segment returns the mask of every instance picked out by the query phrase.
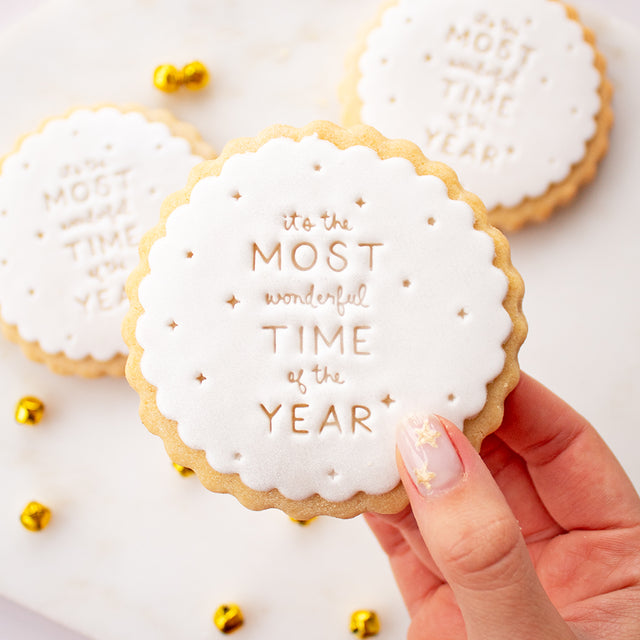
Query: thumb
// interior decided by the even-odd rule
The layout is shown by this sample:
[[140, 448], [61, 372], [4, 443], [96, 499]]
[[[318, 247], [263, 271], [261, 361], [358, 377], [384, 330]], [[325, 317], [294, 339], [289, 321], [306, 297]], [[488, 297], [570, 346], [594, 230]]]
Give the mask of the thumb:
[[435, 416], [424, 419], [413, 417], [400, 426], [398, 433], [399, 469], [420, 531], [435, 563], [450, 586], [463, 616], [469, 640], [500, 640], [553, 638], [557, 640], [575, 638], [547, 596], [538, 579], [516, 519], [486, 466], [466, 438], [453, 424]]

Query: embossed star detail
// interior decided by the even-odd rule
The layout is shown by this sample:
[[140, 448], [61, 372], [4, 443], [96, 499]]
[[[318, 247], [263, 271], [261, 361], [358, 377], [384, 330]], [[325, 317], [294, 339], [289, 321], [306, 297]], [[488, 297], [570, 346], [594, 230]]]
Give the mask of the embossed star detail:
[[427, 490], [431, 490], [431, 482], [436, 476], [436, 474], [428, 470], [428, 465], [426, 462], [422, 469], [414, 469], [414, 473], [416, 478], [417, 483], [424, 486]]
[[432, 428], [428, 421], [424, 421], [422, 425], [419, 429], [416, 429], [417, 442], [416, 443], [419, 447], [427, 444], [434, 448], [438, 448], [437, 440], [441, 435], [441, 433]]
[[232, 306], [232, 308], [235, 308], [236, 305], [239, 304], [240, 301], [233, 295], [233, 296], [226, 301], [226, 302]]
[[387, 395], [383, 400], [382, 398], [381, 402], [383, 403], [388, 407], [386, 408], [390, 408], [390, 405], [396, 401], [388, 394]]

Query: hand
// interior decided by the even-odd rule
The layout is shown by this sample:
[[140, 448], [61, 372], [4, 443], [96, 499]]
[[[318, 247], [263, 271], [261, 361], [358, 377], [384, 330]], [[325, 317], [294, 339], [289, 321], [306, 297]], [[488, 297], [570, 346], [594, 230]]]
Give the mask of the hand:
[[411, 505], [393, 517], [367, 513], [366, 519], [387, 554], [412, 619], [408, 639], [414, 640], [640, 640], [640, 499], [616, 458], [587, 421], [540, 384], [523, 374], [519, 384], [506, 401], [504, 421], [500, 429], [484, 441], [480, 457], [454, 425], [433, 417], [426, 422], [419, 442], [415, 423], [401, 428], [398, 438], [398, 465]]

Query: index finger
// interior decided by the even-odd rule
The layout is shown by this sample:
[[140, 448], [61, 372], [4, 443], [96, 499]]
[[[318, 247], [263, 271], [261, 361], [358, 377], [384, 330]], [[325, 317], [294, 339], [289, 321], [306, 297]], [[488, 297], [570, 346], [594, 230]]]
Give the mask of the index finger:
[[640, 521], [640, 499], [625, 471], [597, 432], [588, 421], [540, 383], [523, 373], [519, 383], [506, 401], [503, 424], [495, 434], [524, 459], [539, 495], [553, 518], [566, 530], [620, 528], [638, 525]]

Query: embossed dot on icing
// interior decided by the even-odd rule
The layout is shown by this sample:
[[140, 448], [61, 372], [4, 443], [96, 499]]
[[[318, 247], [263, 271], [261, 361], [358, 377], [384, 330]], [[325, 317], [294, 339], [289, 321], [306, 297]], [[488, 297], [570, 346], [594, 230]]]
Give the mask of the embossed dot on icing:
[[[66, 117], [49, 120], [40, 130], [25, 137], [18, 148], [6, 157], [0, 175], [0, 211], [20, 211], [20, 215], [3, 215], [0, 239], [0, 254], [11, 260], [12, 268], [0, 275], [0, 311], [2, 322], [15, 327], [22, 340], [35, 343], [46, 354], [62, 354], [69, 359], [107, 361], [127, 352], [121, 336], [121, 325], [128, 303], [124, 287], [127, 276], [138, 260], [138, 244], [144, 232], [158, 220], [158, 199], [151, 199], [145, 185], [154, 184], [157, 194], [167, 195], [183, 186], [192, 167], [203, 159], [192, 153], [190, 143], [173, 135], [169, 127], [158, 122], [152, 123], [140, 112], [124, 113], [116, 108], [106, 107], [94, 110], [78, 109]], [[168, 153], [156, 154], [152, 145], [159, 137], [166, 146]], [[32, 287], [24, 287], [25, 278]]]

